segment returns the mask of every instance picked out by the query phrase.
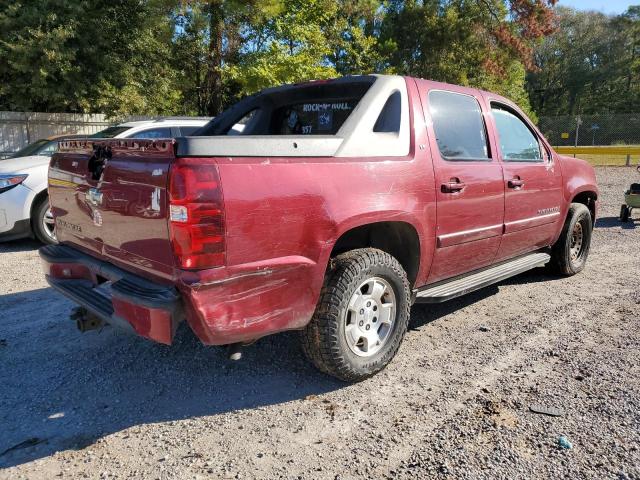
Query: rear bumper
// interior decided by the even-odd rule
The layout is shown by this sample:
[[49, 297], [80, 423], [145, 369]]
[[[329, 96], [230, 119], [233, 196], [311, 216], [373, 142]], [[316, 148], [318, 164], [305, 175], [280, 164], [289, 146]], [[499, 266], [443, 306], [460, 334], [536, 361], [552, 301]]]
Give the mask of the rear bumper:
[[183, 316], [179, 293], [175, 288], [157, 284], [137, 276], [64, 245], [51, 245], [40, 248], [39, 253], [42, 259], [47, 282], [54, 288], [98, 317], [104, 322], [161, 343], [170, 344], [176, 329]]
[[65, 245], [50, 245], [39, 250], [47, 280], [51, 286], [109, 324], [121, 327], [158, 342], [170, 344], [179, 322], [185, 318], [198, 338], [206, 345], [219, 345], [251, 342], [264, 336], [287, 330], [304, 328], [314, 311], [323, 277], [322, 272], [315, 277], [316, 264], [305, 257], [287, 257], [237, 266], [199, 271], [177, 271], [174, 285], [166, 286], [150, 281]]

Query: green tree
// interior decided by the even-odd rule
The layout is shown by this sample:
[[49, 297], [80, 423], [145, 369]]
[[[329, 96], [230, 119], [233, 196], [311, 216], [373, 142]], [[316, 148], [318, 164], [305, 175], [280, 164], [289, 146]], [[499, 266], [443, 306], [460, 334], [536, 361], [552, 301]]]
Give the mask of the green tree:
[[[114, 52], [110, 50], [105, 52], [105, 60], [109, 62], [113, 60], [115, 73], [102, 79], [99, 84], [99, 94], [95, 105], [89, 106], [114, 117], [121, 117], [127, 115], [171, 115], [185, 113], [182, 107], [184, 100], [184, 93], [180, 86], [178, 73], [172, 65], [173, 57], [172, 45], [175, 27], [170, 20], [174, 5], [160, 0], [154, 0], [146, 3], [135, 35], [128, 36], [119, 51]], [[120, 24], [119, 28], [129, 28], [125, 25]]]
[[392, 51], [389, 60], [391, 68], [399, 73], [453, 83], [489, 89], [505, 95], [518, 102], [525, 110], [529, 110], [524, 85], [526, 68], [533, 68], [533, 47], [544, 36], [554, 31], [552, 7], [556, 0], [454, 0], [450, 1], [434, 0], [397, 0], [389, 2], [382, 28], [380, 43]]
[[328, 61], [335, 66], [337, 72], [342, 75], [357, 74], [366, 74], [374, 72], [383, 73], [390, 70], [385, 59], [388, 52], [380, 41], [380, 28], [385, 17], [384, 2], [379, 0], [337, 0], [334, 14], [325, 29], [325, 33], [331, 52], [328, 57]]
[[634, 112], [640, 108], [640, 7], [631, 7], [625, 14], [615, 17], [595, 12], [580, 12], [566, 8], [558, 8], [558, 29], [536, 49], [534, 59], [536, 68], [528, 74], [527, 85], [533, 107], [541, 115], [575, 114], [579, 113]]
[[174, 67], [178, 73], [185, 101], [185, 112], [213, 115], [217, 115], [227, 105], [235, 100], [240, 88], [230, 72], [240, 59], [242, 47], [248, 36], [246, 32], [253, 24], [260, 23], [277, 14], [282, 6], [280, 0], [198, 0], [188, 1], [184, 0], [178, 5], [173, 14], [173, 20], [176, 27], [176, 33], [173, 47]]
[[134, 0], [86, 0], [82, 2], [67, 2], [63, 0], [32, 0], [28, 2], [4, 2], [0, 9], [0, 108], [15, 110], [126, 113], [172, 113], [179, 102], [180, 92], [172, 86], [173, 73], [167, 68], [170, 52], [171, 24], [162, 21], [168, 6], [158, 0], [151, 0], [142, 3]]
[[241, 86], [241, 92], [246, 95], [269, 86], [312, 79], [328, 78], [338, 76], [335, 67], [327, 61], [332, 49], [327, 40], [326, 33], [337, 13], [337, 4], [332, 0], [284, 0], [281, 11], [276, 15], [251, 26], [247, 36], [248, 47], [244, 51], [240, 62], [229, 69], [229, 73]]
[[[18, 110], [105, 112], [115, 116], [134, 114], [216, 114], [240, 97], [273, 85], [352, 74], [394, 72], [490, 89], [507, 95], [527, 108], [523, 87], [525, 70], [534, 68], [532, 47], [553, 29], [553, 0], [89, 0], [74, 3], [61, 0], [21, 0], [0, 4], [0, 108]], [[635, 39], [623, 41], [624, 55], [635, 52]], [[638, 65], [626, 69], [626, 82], [631, 85]], [[637, 12], [619, 20], [636, 26]], [[635, 55], [630, 63], [639, 62]]]
[[277, 0], [256, 2], [213, 1], [187, 2], [179, 8], [175, 14], [177, 29], [175, 48], [176, 67], [180, 72], [186, 102], [191, 106], [187, 110], [214, 115], [241, 96], [253, 93], [263, 88], [280, 84], [332, 77], [342, 74], [368, 73], [379, 70], [383, 62], [378, 49], [375, 23], [380, 21], [380, 2], [376, 0]]

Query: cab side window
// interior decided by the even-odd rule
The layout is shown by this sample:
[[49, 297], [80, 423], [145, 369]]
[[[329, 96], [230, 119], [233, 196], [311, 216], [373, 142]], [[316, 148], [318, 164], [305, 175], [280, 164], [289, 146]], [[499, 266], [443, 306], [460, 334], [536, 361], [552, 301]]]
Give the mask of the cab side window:
[[507, 162], [543, 162], [543, 157], [542, 150], [536, 136], [526, 124], [516, 115], [510, 111], [500, 106], [492, 104], [492, 113], [494, 118], [503, 160]]
[[440, 153], [445, 160], [476, 160], [487, 161], [491, 159], [487, 138], [486, 128], [479, 103], [474, 97], [468, 95], [445, 91], [432, 90], [429, 94], [429, 106], [436, 138]]

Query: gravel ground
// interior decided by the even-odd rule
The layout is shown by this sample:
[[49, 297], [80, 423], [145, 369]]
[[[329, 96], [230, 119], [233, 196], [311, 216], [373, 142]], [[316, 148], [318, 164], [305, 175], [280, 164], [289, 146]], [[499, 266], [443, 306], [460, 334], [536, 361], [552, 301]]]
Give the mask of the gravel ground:
[[[440, 306], [415, 305], [410, 330], [395, 361], [375, 378], [348, 386], [316, 372], [303, 358], [293, 333], [266, 338], [246, 350], [243, 361], [229, 364], [221, 349], [202, 347], [186, 328], [181, 331], [176, 345], [170, 348], [110, 330], [80, 334], [67, 317], [72, 304], [46, 287], [33, 241], [0, 245], [0, 454], [0, 467], [0, 478], [329, 478], [640, 478], [640, 293], [638, 289], [640, 222], [622, 226], [617, 219], [622, 192], [637, 176], [634, 169], [598, 168], [602, 204], [587, 269], [573, 278], [550, 277], [540, 269]], [[532, 413], [528, 407], [536, 404], [563, 409], [563, 416], [554, 417]], [[573, 445], [569, 450], [558, 446], [562, 435]]]

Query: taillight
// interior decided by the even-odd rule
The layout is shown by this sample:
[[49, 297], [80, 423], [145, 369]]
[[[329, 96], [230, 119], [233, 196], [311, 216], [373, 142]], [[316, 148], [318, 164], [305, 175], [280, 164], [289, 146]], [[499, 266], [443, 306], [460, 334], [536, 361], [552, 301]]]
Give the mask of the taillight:
[[169, 224], [171, 240], [178, 265], [187, 269], [209, 268], [223, 266], [225, 262], [225, 234], [223, 198], [217, 166], [211, 163], [203, 163], [197, 159], [177, 159], [170, 169], [169, 194]]

